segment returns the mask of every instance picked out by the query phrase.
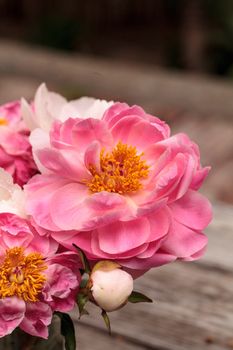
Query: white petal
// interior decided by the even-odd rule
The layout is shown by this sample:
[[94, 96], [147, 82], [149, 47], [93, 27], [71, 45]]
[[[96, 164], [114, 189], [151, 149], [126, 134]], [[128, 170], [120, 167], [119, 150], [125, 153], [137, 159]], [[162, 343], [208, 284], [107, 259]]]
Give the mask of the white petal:
[[36, 121], [38, 126], [45, 130], [49, 131], [50, 128], [53, 121], [58, 118], [58, 116], [62, 108], [67, 102], [65, 98], [60, 95], [53, 92], [49, 92], [45, 84], [41, 84], [37, 91], [35, 95], [34, 104]]
[[69, 118], [79, 118], [83, 119], [90, 118], [101, 119], [104, 113], [113, 103], [112, 101], [108, 102], [104, 100], [101, 100], [89, 97], [82, 97], [82, 98], [68, 102], [63, 108], [61, 111], [59, 119], [62, 121], [64, 121]]
[[44, 149], [45, 148], [50, 147], [50, 142], [49, 133], [41, 129], [38, 128], [33, 131], [32, 132], [29, 138], [29, 140], [32, 146], [32, 151], [34, 160], [38, 168], [41, 173], [48, 173], [48, 171], [40, 162], [37, 156], [36, 155], [36, 151], [40, 149]]
[[25, 123], [29, 130], [33, 130], [34, 129], [38, 126], [36, 122], [34, 113], [33, 112], [31, 107], [23, 97], [21, 100], [21, 114]]
[[25, 206], [25, 199], [23, 190], [18, 185], [13, 183], [13, 180], [10, 174], [9, 174], [1, 168], [0, 169], [0, 213], [7, 212], [16, 214], [22, 217], [26, 217]]

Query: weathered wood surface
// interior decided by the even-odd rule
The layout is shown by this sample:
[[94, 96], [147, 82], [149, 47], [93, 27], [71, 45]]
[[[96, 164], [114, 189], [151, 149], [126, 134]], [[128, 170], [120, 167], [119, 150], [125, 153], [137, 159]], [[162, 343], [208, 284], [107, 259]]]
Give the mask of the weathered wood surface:
[[89, 307], [90, 316], [84, 316], [80, 322], [74, 317], [77, 321], [77, 329], [78, 348], [83, 350], [118, 349], [122, 350], [141, 349], [180, 350], [218, 350], [233, 349], [233, 222], [233, 208], [228, 206], [216, 205], [214, 209], [215, 213], [215, 219], [207, 231], [209, 238], [209, 244], [207, 252], [203, 259], [194, 263], [178, 262], [150, 271], [136, 282], [136, 289], [146, 293], [156, 301], [152, 304], [130, 304], [123, 309], [110, 314], [113, 332], [113, 337], [108, 336], [98, 311], [95, 307]]

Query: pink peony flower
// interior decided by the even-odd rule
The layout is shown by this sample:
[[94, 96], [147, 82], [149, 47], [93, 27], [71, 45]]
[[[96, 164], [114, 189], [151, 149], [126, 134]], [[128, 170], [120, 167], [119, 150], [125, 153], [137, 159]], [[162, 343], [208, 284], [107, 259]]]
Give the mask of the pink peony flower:
[[48, 138], [38, 140], [39, 130], [32, 132], [31, 140], [42, 174], [36, 176], [26, 185], [27, 209], [39, 226], [52, 231], [53, 238], [70, 249], [74, 243], [83, 249], [90, 259], [103, 259], [114, 260], [131, 269], [144, 270], [178, 259], [191, 260], [197, 259], [202, 255], [208, 239], [202, 232], [211, 220], [211, 208], [207, 199], [197, 192], [210, 169], [201, 167], [198, 147], [184, 133], [170, 137], [169, 126], [159, 119], [148, 114], [141, 108], [137, 106], [130, 107], [122, 103], [115, 103], [102, 114], [97, 116], [70, 118], [64, 121], [54, 121]]
[[29, 132], [24, 123], [21, 116], [20, 107], [20, 101], [16, 101], [0, 106], [0, 167], [4, 168], [8, 172], [13, 176], [14, 182], [21, 186], [25, 184], [37, 171], [37, 169], [33, 159], [31, 150], [31, 146], [28, 140]]
[[78, 256], [74, 252], [56, 253], [58, 244], [50, 238], [38, 235], [36, 229], [29, 221], [14, 214], [6, 213], [0, 213], [0, 338], [10, 333], [17, 327], [32, 335], [44, 338], [48, 338], [48, 326], [51, 322], [53, 311], [69, 311], [75, 306], [75, 296], [79, 285], [80, 275], [77, 269], [81, 267]]

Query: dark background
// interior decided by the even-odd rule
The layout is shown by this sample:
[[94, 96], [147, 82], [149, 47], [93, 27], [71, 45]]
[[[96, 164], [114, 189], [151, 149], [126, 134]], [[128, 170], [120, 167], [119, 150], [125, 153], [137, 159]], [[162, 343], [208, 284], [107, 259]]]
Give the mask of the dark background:
[[71, 52], [77, 52], [105, 57], [120, 61], [121, 60], [158, 66], [225, 76], [233, 79], [233, 0], [221, 0], [217, 1], [205, 0], [89, 0], [82, 1], [72, 0], [43, 1], [23, 0], [0, 0], [0, 37], [9, 39], [20, 40], [33, 44], [37, 44]]

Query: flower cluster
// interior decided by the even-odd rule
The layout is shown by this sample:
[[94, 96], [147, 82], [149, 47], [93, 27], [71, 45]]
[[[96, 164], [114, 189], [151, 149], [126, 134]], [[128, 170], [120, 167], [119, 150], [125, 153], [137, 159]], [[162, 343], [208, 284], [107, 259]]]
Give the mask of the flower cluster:
[[[64, 97], [48, 91], [45, 85], [41, 85], [37, 91], [34, 100], [28, 104], [24, 99], [0, 107], [0, 165], [3, 169], [0, 174], [0, 336], [5, 336], [18, 326], [30, 334], [46, 338], [53, 313], [73, 310], [76, 300], [89, 300], [100, 306], [104, 312], [114, 310], [124, 305], [133, 292], [133, 279], [150, 269], [179, 259], [188, 261], [201, 258], [208, 240], [202, 231], [211, 220], [211, 207], [208, 201], [198, 190], [209, 172], [209, 167], [201, 167], [198, 146], [184, 134], [170, 135], [169, 126], [158, 118], [146, 113], [141, 107], [90, 98], [83, 98], [68, 102]], [[87, 273], [86, 283], [83, 277]], [[88, 266], [83, 266], [84, 259]]]

